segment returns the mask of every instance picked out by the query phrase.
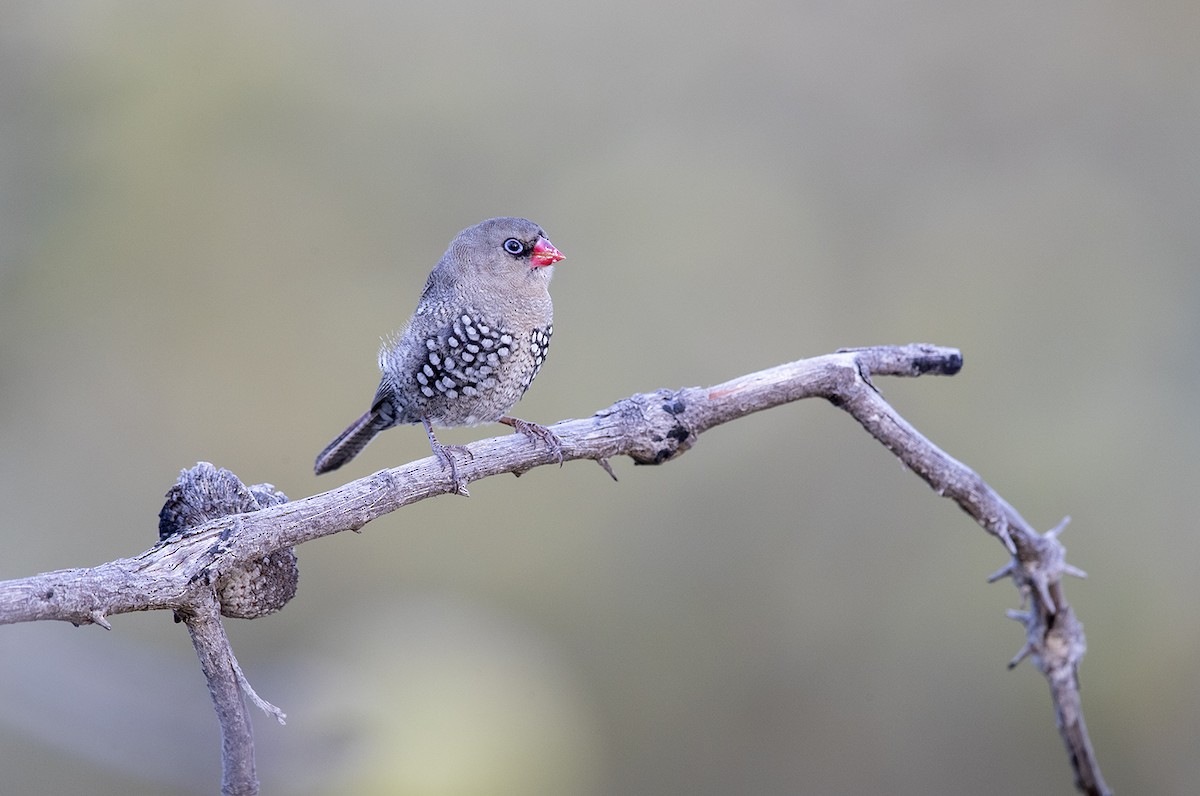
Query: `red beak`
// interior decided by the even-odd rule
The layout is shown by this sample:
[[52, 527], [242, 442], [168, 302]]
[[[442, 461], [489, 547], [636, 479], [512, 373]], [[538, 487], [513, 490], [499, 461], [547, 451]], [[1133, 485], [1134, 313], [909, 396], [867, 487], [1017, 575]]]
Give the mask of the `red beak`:
[[549, 266], [561, 260], [565, 259], [561, 252], [543, 237], [539, 237], [532, 250], [531, 259], [534, 267], [540, 267]]

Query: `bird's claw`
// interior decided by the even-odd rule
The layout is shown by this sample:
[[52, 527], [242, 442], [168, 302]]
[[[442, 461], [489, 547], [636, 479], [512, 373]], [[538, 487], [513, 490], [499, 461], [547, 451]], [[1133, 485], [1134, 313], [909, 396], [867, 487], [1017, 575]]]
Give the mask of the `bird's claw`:
[[466, 486], [466, 482], [459, 477], [457, 467], [452, 453], [458, 453], [465, 454], [468, 458], [473, 459], [473, 454], [466, 446], [454, 445], [444, 445], [439, 442], [432, 445], [433, 452], [444, 468], [449, 470], [454, 492], [464, 496], [469, 496]]
[[520, 433], [534, 441], [542, 441], [557, 459], [560, 467], [563, 465], [564, 459], [561, 440], [548, 428], [539, 424], [507, 416], [500, 419], [500, 422], [510, 426]]

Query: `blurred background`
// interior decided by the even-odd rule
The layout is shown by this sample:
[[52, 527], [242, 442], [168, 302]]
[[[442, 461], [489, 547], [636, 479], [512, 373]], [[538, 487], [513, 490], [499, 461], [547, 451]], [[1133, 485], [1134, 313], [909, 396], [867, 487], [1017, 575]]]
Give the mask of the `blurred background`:
[[[391, 430], [342, 472], [314, 479], [313, 456], [371, 400], [379, 339], [408, 318], [428, 271], [457, 230], [493, 215], [533, 217], [569, 258], [556, 269], [554, 351], [517, 414], [542, 423], [586, 415], [634, 392], [707, 383], [845, 346], [923, 341], [962, 348], [966, 367], [957, 377], [880, 381], [883, 392], [925, 434], [980, 473], [1039, 529], [1073, 516], [1063, 542], [1090, 578], [1066, 585], [1091, 645], [1081, 671], [1087, 719], [1107, 781], [1121, 793], [1189, 793], [1200, 776], [1200, 715], [1196, 491], [1200, 166], [1200, 6], [1190, 2], [917, 3], [357, 3], [4, 3], [0, 25], [0, 579], [134, 555], [154, 542], [161, 500], [180, 470], [204, 459], [299, 498], [430, 453], [420, 428]], [[351, 533], [302, 546], [300, 595], [278, 616], [228, 623], [238, 657], [259, 693], [288, 712], [288, 726], [254, 716], [265, 794], [1071, 794], [1071, 776], [1044, 682], [1030, 665], [1004, 670], [1022, 642], [1013, 587], [983, 580], [1007, 560], [1000, 546], [831, 406], [813, 400], [714, 429], [683, 459], [655, 469], [615, 460], [619, 484], [587, 462], [473, 484], [471, 499], [431, 499]], [[218, 728], [185, 630], [161, 612], [113, 617], [113, 633], [48, 622], [0, 628], [0, 789], [13, 794], [199, 794], [218, 790]], [[497, 426], [444, 433], [450, 443], [510, 432]]]

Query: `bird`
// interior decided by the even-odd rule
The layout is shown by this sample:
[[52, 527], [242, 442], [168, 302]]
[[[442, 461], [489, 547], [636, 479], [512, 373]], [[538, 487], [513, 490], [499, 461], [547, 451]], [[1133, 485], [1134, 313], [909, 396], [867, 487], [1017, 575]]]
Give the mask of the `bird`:
[[385, 340], [379, 355], [381, 378], [369, 410], [332, 441], [315, 459], [314, 471], [317, 476], [337, 469], [356, 457], [379, 432], [401, 424], [423, 424], [434, 455], [449, 472], [456, 490], [464, 492], [451, 451], [470, 452], [459, 446], [441, 445], [432, 427], [469, 426], [487, 422], [501, 422], [536, 441], [543, 441], [562, 463], [561, 443], [548, 428], [507, 415], [542, 369], [553, 332], [553, 310], [549, 287], [555, 264], [565, 258], [536, 223], [524, 218], [500, 217], [487, 220], [459, 232], [430, 273], [413, 315], [402, 329]]

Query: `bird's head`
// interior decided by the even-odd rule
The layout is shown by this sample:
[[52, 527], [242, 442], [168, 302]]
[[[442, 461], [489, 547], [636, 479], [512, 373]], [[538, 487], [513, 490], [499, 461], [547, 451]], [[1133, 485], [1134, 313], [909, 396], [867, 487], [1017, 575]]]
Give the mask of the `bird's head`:
[[462, 278], [480, 277], [502, 281], [515, 281], [518, 285], [545, 286], [550, 280], [553, 270], [552, 265], [565, 257], [549, 242], [540, 226], [524, 218], [501, 217], [490, 219], [460, 232], [451, 243], [442, 262], [459, 270]]

